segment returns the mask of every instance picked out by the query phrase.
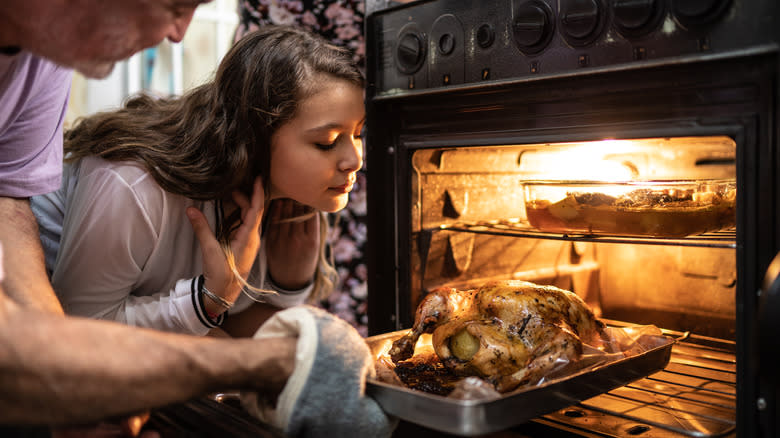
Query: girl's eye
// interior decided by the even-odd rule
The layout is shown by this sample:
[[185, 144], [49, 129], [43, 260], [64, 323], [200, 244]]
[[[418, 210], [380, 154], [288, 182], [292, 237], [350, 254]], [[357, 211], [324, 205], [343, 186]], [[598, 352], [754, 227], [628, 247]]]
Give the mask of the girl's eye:
[[333, 142], [329, 144], [325, 144], [315, 143], [315, 146], [320, 149], [325, 151], [333, 149], [336, 145], [337, 140], [334, 140]]

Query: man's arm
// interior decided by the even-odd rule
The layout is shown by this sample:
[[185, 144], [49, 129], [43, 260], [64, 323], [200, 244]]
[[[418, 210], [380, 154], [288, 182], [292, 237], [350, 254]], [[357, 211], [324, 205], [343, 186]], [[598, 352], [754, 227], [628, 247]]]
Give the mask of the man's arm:
[[23, 307], [46, 311], [52, 313], [63, 314], [63, 310], [55, 294], [46, 274], [43, 251], [41, 247], [37, 222], [30, 208], [29, 199], [25, 198], [16, 198], [0, 197], [0, 244], [5, 250], [4, 265], [5, 277], [2, 285], [8, 297]]
[[292, 371], [296, 341], [293, 337], [262, 340], [246, 339], [220, 339], [172, 334], [127, 326], [117, 323], [56, 315], [23, 308], [11, 301], [0, 291], [0, 392], [7, 395], [0, 398], [0, 423], [45, 424], [86, 423], [117, 415], [124, 415], [185, 400], [219, 390], [242, 388], [253, 389], [273, 397], [280, 392]]

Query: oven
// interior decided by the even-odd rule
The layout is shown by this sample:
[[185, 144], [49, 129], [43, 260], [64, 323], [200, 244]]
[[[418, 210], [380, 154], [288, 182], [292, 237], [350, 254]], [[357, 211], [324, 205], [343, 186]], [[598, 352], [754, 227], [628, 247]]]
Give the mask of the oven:
[[[774, 0], [422, 0], [405, 3], [379, 0], [367, 2], [367, 100], [366, 165], [368, 180], [368, 291], [369, 336], [411, 328], [418, 303], [432, 288], [498, 279], [518, 279], [557, 286], [577, 293], [603, 320], [616, 324], [654, 324], [676, 340], [664, 370], [502, 431], [494, 436], [636, 436], [643, 437], [778, 436], [777, 342], [779, 310], [776, 254], [780, 251], [780, 160], [777, 104], [780, 75], [778, 6]], [[632, 188], [649, 184], [667, 194], [686, 189], [678, 185], [696, 184], [704, 203], [713, 192], [730, 197], [732, 209], [717, 218], [684, 214], [648, 219], [651, 227], [612, 222], [600, 229], [597, 218], [586, 224], [548, 221], [536, 207], [554, 202], [554, 190], [564, 194], [617, 190], [626, 184]], [[437, 436], [444, 433], [402, 420], [397, 436]]]

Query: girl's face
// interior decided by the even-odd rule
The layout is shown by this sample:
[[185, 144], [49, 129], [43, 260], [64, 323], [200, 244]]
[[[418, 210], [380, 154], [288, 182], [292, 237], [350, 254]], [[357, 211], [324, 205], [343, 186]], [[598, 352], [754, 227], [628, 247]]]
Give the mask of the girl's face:
[[322, 211], [333, 212], [344, 209], [356, 178], [356, 171], [362, 167], [362, 142], [360, 136], [365, 117], [363, 97], [363, 89], [343, 80], [328, 78], [318, 85], [321, 90], [299, 103], [296, 116], [284, 124], [273, 134], [271, 142], [270, 198], [289, 198]]

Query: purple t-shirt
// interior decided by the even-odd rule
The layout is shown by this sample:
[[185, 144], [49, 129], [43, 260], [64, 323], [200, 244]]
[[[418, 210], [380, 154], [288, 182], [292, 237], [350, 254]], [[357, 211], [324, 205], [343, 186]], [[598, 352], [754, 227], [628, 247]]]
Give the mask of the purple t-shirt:
[[0, 197], [26, 197], [51, 192], [59, 188], [61, 182], [62, 162], [63, 126], [71, 84], [71, 70], [24, 51], [12, 56], [0, 55]]

